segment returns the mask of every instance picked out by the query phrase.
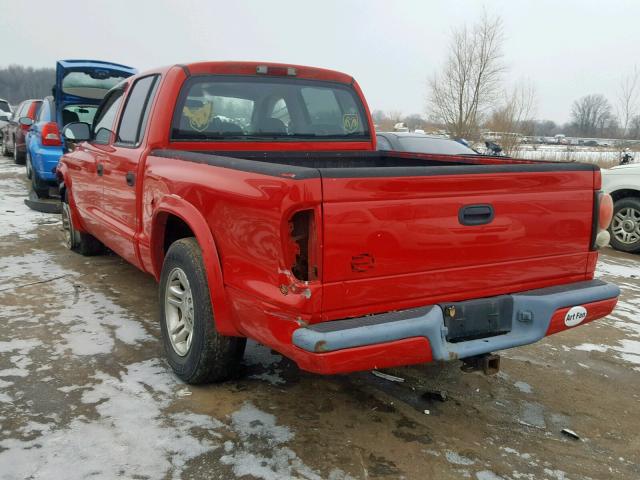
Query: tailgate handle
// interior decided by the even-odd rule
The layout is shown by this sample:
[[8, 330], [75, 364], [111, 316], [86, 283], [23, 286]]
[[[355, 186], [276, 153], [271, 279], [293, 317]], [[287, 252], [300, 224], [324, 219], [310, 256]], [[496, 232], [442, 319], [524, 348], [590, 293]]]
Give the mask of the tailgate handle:
[[459, 220], [460, 224], [470, 226], [483, 225], [491, 223], [494, 217], [494, 210], [491, 204], [478, 204], [476, 205], [469, 205], [462, 207], [459, 211]]

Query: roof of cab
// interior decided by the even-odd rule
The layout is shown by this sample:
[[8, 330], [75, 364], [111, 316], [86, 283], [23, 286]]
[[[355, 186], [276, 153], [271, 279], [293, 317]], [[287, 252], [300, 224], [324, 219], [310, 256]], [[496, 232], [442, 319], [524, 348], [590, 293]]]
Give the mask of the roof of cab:
[[181, 68], [187, 73], [191, 75], [204, 74], [248, 75], [256, 75], [258, 66], [276, 67], [285, 68], [294, 68], [296, 71], [294, 78], [298, 78], [329, 81], [350, 84], [354, 81], [351, 76], [343, 73], [331, 70], [313, 67], [290, 64], [266, 62], [244, 61], [214, 61], [210, 62], [203, 62], [175, 65]]

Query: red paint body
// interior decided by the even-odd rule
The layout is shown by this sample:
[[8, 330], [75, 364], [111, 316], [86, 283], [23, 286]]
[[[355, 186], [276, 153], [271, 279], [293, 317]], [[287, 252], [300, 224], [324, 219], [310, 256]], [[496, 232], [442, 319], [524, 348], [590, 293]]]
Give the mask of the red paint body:
[[[428, 341], [422, 337], [328, 353], [309, 353], [292, 345], [291, 335], [301, 325], [445, 302], [473, 299], [592, 279], [598, 253], [590, 250], [593, 222], [594, 191], [600, 188], [600, 172], [572, 171], [429, 176], [295, 179], [285, 175], [279, 177], [151, 155], [155, 149], [235, 151], [375, 151], [375, 136], [368, 108], [371, 141], [229, 142], [170, 142], [170, 128], [177, 97], [188, 74], [255, 75], [257, 63], [223, 62], [170, 67], [128, 78], [127, 85], [148, 74], [161, 75], [142, 142], [134, 148], [85, 142], [62, 158], [58, 172], [69, 194], [74, 223], [139, 268], [159, 278], [163, 262], [167, 220], [176, 217], [188, 225], [202, 248], [217, 328], [223, 335], [248, 336], [290, 357], [306, 370], [326, 374], [427, 362], [433, 359]], [[293, 277], [287, 260], [289, 220], [296, 211], [311, 208], [315, 214], [317, 279], [305, 283]], [[470, 228], [459, 224], [457, 214], [462, 205], [484, 203], [493, 204], [497, 218], [491, 224]], [[295, 66], [299, 78], [350, 84], [362, 99], [360, 88], [350, 76], [326, 70]], [[534, 162], [510, 159], [454, 157], [411, 154], [411, 158], [485, 165]], [[351, 268], [352, 257], [366, 253], [375, 258], [375, 267], [360, 273]], [[135, 172], [135, 186], [128, 186], [124, 180], [126, 172]], [[98, 164], [102, 164], [104, 176], [97, 176]], [[284, 296], [281, 286], [289, 287]], [[309, 288], [310, 296], [301, 293]]]

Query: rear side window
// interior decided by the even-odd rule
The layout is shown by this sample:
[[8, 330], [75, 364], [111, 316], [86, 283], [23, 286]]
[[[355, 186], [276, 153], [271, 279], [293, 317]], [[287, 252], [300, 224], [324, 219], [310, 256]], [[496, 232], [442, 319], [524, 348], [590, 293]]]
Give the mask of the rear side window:
[[123, 90], [119, 89], [111, 92], [106, 98], [104, 102], [100, 107], [94, 122], [93, 129], [95, 142], [104, 144], [109, 143], [114, 126], [114, 121], [123, 99]]
[[51, 114], [50, 116], [51, 109], [51, 105], [49, 101], [48, 100], [43, 103], [43, 104], [38, 115], [37, 120], [39, 122], [47, 122], [51, 120]]
[[8, 102], [4, 101], [5, 100], [0, 100], [0, 110], [6, 112], [11, 112]]
[[136, 80], [129, 95], [123, 112], [118, 131], [117, 142], [126, 145], [137, 145], [143, 135], [145, 128], [149, 110], [157, 82], [157, 76], [149, 76]]

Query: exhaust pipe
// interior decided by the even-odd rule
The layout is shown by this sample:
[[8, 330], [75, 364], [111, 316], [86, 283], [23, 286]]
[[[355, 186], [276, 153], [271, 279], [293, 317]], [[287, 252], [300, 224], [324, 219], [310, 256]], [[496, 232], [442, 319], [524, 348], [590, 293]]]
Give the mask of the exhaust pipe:
[[460, 369], [465, 373], [469, 373], [477, 371], [481, 371], [486, 375], [493, 375], [498, 373], [500, 369], [500, 356], [496, 354], [483, 354], [462, 359], [463, 364]]

